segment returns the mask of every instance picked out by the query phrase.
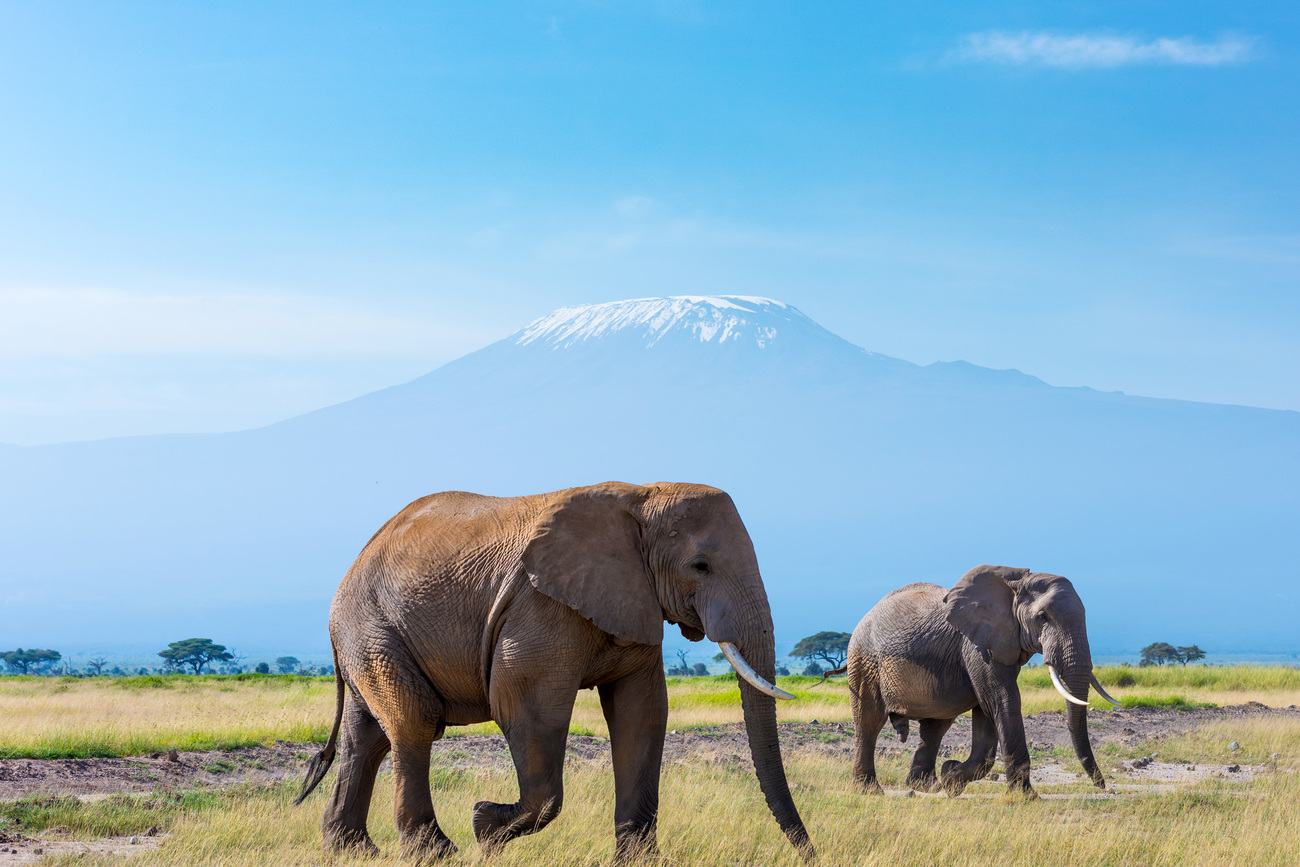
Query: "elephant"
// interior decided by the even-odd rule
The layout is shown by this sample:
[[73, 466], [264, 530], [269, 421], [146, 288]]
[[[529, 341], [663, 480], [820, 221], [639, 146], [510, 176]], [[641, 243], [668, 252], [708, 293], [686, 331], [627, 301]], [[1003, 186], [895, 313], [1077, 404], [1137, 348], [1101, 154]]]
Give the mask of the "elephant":
[[[1024, 729], [1017, 678], [1021, 667], [1035, 654], [1042, 653], [1053, 684], [1067, 701], [1067, 724], [1076, 756], [1096, 787], [1105, 788], [1104, 778], [1094, 757], [1087, 730], [1086, 711], [1089, 685], [1118, 707], [1093, 676], [1083, 603], [1068, 578], [1003, 566], [982, 565], [967, 571], [951, 590], [929, 583], [912, 583], [889, 593], [861, 619], [850, 639], [846, 665], [827, 674], [847, 673], [855, 729], [854, 782], [868, 793], [882, 793], [873, 764], [877, 738], [887, 718], [906, 742], [910, 719], [919, 721], [920, 740], [907, 777], [908, 786], [929, 792], [941, 787], [951, 796], [959, 795], [968, 782], [984, 778], [990, 772], [1000, 744], [1004, 757], [1008, 791], [1036, 797], [1030, 782], [1030, 760]], [[965, 762], [945, 761], [936, 779], [935, 765], [941, 741], [957, 716], [969, 710], [972, 715], [972, 750]]]
[[367, 831], [367, 817], [378, 766], [391, 750], [396, 789], [395, 816], [403, 853], [430, 859], [458, 851], [437, 823], [430, 790], [430, 746], [450, 727], [495, 720], [507, 740], [518, 778], [519, 798], [514, 804], [479, 801], [472, 810], [472, 833], [487, 855], [516, 837], [539, 831], [559, 815], [563, 801], [563, 768], [571, 715], [578, 690], [595, 687], [609, 728], [615, 788], [615, 860], [623, 861], [657, 852], [658, 793], [668, 707], [661, 643], [666, 619], [691, 641], [717, 641], [740, 675], [741, 702], [756, 776], [770, 810], [787, 838], [807, 860], [816, 854], [789, 790], [778, 741], [774, 698], [794, 698], [773, 686], [775, 659], [772, 616], [752, 543], [730, 496], [714, 487], [680, 483], [632, 484], [609, 482], [530, 496], [499, 498], [461, 492], [442, 492], [411, 502], [372, 537], [344, 577], [332, 602], [328, 624], [336, 671], [336, 713], [328, 742], [309, 764], [298, 804], [320, 783], [338, 752], [341, 765], [321, 823], [326, 848], [378, 852]]

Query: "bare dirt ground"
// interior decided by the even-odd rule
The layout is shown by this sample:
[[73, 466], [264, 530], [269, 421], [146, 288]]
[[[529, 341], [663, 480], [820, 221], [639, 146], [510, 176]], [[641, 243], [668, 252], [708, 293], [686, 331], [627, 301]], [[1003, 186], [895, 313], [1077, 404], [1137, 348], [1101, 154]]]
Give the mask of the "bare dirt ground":
[[54, 834], [42, 834], [38, 839], [18, 833], [0, 833], [0, 864], [25, 864], [37, 862], [47, 855], [65, 854], [82, 855], [112, 855], [127, 857], [141, 853], [161, 843], [161, 836], [147, 837], [136, 836], [104, 838], [92, 841], [72, 841], [53, 839]]
[[[199, 752], [178, 752], [174, 761], [166, 754], [114, 759], [0, 759], [0, 801], [39, 795], [99, 797], [121, 793], [143, 793], [200, 787], [221, 787], [244, 783], [263, 784], [299, 778], [306, 762], [320, 746], [277, 741], [273, 746]], [[1209, 722], [1266, 717], [1300, 718], [1300, 708], [1271, 708], [1257, 703], [1237, 706], [1184, 710], [1139, 708], [1089, 714], [1089, 731], [1095, 747], [1110, 743], [1129, 748], [1195, 729]], [[665, 749], [665, 762], [749, 762], [744, 725], [738, 724], [668, 732]], [[434, 764], [468, 770], [509, 770], [512, 766], [505, 738], [498, 736], [449, 736], [433, 745]], [[779, 732], [784, 752], [812, 752], [850, 758], [854, 742], [851, 722], [782, 724]], [[1070, 748], [1064, 713], [1053, 710], [1024, 718], [1031, 749]], [[569, 759], [574, 762], [608, 762], [608, 739], [573, 735], [569, 739]], [[970, 747], [970, 719], [959, 718], [945, 738], [940, 757], [964, 758]], [[915, 747], [916, 726], [905, 746], [887, 725], [878, 740], [878, 750], [887, 756], [908, 753]], [[1161, 779], [1155, 763], [1127, 771], [1137, 779]]]
[[[114, 795], [299, 780], [306, 762], [320, 746], [277, 741], [273, 746], [202, 752], [165, 753], [131, 758], [54, 760], [0, 759], [0, 802], [34, 796], [71, 796], [89, 800]], [[1089, 728], [1094, 747], [1112, 743], [1129, 749], [1214, 722], [1267, 717], [1300, 718], [1298, 707], [1273, 708], [1253, 703], [1246, 705], [1188, 710], [1140, 708], [1090, 714]], [[1110, 785], [1103, 797], [1152, 791], [1211, 778], [1245, 782], [1272, 770], [1269, 765], [1213, 764], [1166, 763], [1147, 756], [1102, 766]], [[744, 725], [731, 725], [669, 732], [665, 748], [666, 763], [750, 763]], [[56, 852], [110, 852], [129, 856], [157, 844], [159, 837], [147, 836], [82, 842], [64, 841], [49, 833], [36, 838], [0, 831], [0, 865], [25, 863]], [[511, 771], [512, 763], [504, 737], [498, 736], [447, 737], [433, 746], [434, 765], [478, 772]], [[779, 730], [784, 753], [810, 752], [850, 760], [855, 741], [851, 722], [783, 724]], [[1042, 751], [1071, 746], [1062, 711], [1027, 716], [1024, 723], [1031, 748]], [[1082, 776], [1075, 760], [1036, 760], [1031, 779], [1039, 787], [1079, 782]], [[569, 736], [568, 758], [573, 764], [609, 763], [609, 741], [603, 737]], [[970, 720], [960, 717], [946, 736], [940, 757], [964, 758], [970, 748]], [[911, 753], [917, 736], [915, 725], [905, 746], [888, 725], [878, 739], [878, 751], [885, 756]], [[968, 789], [965, 797], [993, 796], [992, 790], [982, 795]], [[911, 795], [906, 790], [889, 791], [889, 795]]]

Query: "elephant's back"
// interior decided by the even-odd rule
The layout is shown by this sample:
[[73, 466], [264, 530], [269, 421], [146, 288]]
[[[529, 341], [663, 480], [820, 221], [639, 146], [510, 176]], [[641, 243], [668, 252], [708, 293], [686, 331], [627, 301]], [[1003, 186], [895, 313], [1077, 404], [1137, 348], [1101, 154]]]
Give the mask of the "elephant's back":
[[895, 633], [901, 631], [914, 632], [918, 625], [932, 623], [937, 618], [943, 621], [942, 610], [946, 588], [931, 583], [919, 582], [906, 585], [888, 593], [864, 615], [854, 632], [854, 640], [891, 644]]
[[365, 546], [339, 585], [331, 612], [331, 633], [344, 628], [364, 610], [366, 619], [378, 618], [404, 632], [407, 619], [418, 610], [420, 617], [451, 621], [471, 629], [476, 620], [485, 620], [495, 589], [518, 571], [519, 554], [528, 539], [524, 529], [532, 513], [541, 509], [529, 501], [537, 498], [499, 498], [458, 491], [433, 494], [410, 503], [380, 528]]
[[452, 490], [424, 497], [407, 505], [376, 532], [342, 580], [331, 605], [330, 634], [342, 664], [351, 672], [383, 669], [392, 659], [405, 658], [431, 684], [442, 705], [442, 721], [454, 724], [487, 718], [487, 695], [482, 676], [481, 645], [495, 600], [520, 572], [519, 555], [527, 541], [529, 517], [542, 508], [530, 498], [499, 498]]
[[913, 583], [891, 591], [862, 618], [850, 642], [850, 659], [856, 658], [867, 676], [875, 683], [887, 711], [916, 719], [933, 717], [948, 718], [968, 708], [957, 708], [969, 699], [969, 682], [959, 670], [961, 636], [947, 622], [944, 601], [948, 589], [932, 583]]
[[428, 576], [454, 564], [485, 557], [504, 556], [527, 543], [524, 528], [530, 517], [541, 511], [540, 497], [494, 497], [462, 491], [448, 491], [429, 495], [411, 502], [380, 528], [363, 549], [351, 572], [361, 573], [379, 565], [388, 573], [413, 569]]

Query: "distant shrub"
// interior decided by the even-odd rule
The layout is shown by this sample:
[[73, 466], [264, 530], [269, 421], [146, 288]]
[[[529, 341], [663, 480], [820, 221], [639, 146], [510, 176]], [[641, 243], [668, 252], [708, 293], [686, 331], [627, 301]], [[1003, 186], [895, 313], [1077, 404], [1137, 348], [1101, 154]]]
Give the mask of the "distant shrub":
[[125, 688], [140, 688], [171, 689], [175, 687], [171, 681], [176, 679], [157, 675], [143, 675], [141, 676], [130, 676], [114, 681], [115, 685]]

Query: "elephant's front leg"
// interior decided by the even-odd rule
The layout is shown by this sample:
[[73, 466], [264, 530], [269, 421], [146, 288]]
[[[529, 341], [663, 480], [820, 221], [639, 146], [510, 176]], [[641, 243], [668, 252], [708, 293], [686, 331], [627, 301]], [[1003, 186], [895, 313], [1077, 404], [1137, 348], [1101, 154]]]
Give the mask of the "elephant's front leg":
[[991, 709], [1002, 750], [1007, 778], [1007, 790], [1009, 794], [1020, 794], [1033, 798], [1038, 797], [1030, 782], [1030, 758], [1021, 710], [1020, 694], [1016, 681], [1019, 669], [994, 663], [992, 665], [997, 682]]
[[609, 727], [616, 794], [615, 817], [615, 862], [621, 862], [657, 852], [656, 832], [660, 776], [668, 710], [665, 676], [658, 647], [652, 655], [648, 655], [647, 665], [639, 671], [598, 687], [602, 708]]
[[569, 725], [577, 690], [575, 685], [528, 681], [503, 672], [492, 679], [491, 698], [494, 718], [502, 728], [516, 768], [520, 792], [519, 800], [511, 805], [482, 801], [475, 804], [472, 820], [473, 831], [485, 853], [492, 853], [514, 838], [539, 831], [560, 814], [563, 800], [563, 769]]

